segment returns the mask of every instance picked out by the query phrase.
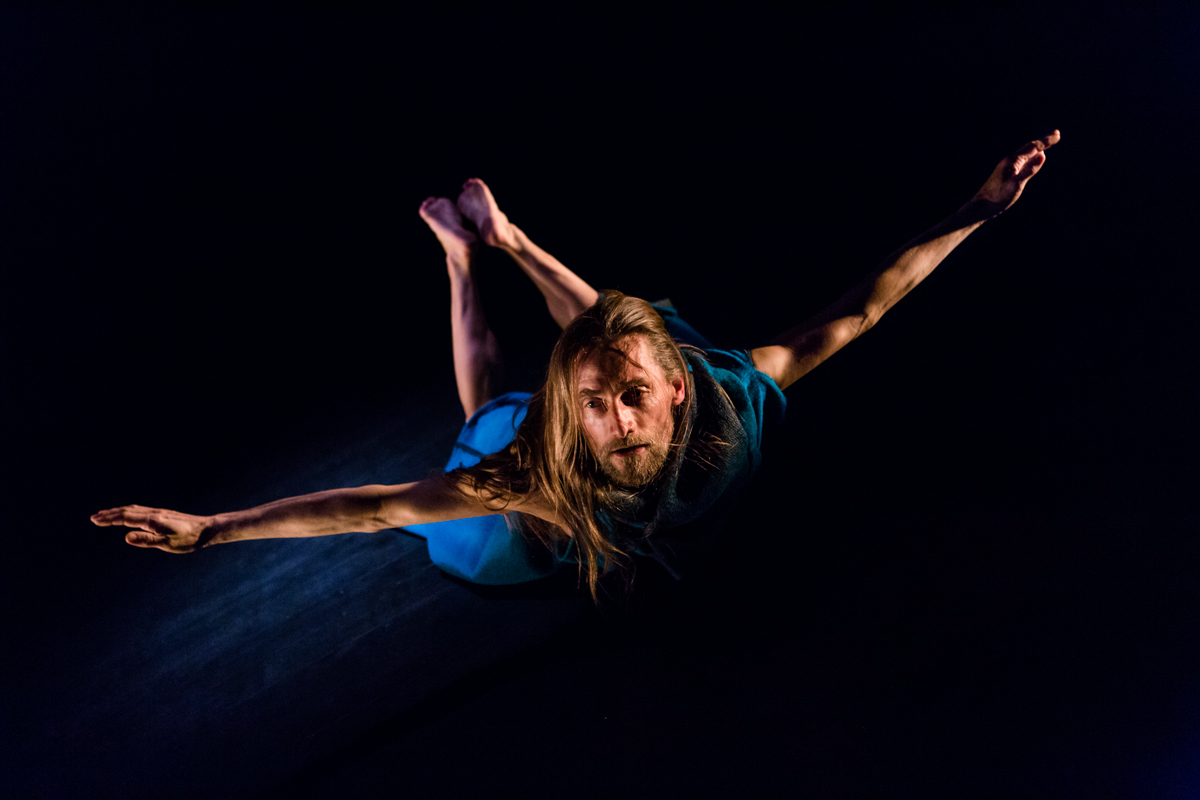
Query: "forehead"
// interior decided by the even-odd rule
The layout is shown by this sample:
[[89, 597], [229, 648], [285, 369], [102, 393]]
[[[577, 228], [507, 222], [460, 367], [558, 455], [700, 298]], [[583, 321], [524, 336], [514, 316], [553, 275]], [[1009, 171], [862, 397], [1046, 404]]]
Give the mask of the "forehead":
[[613, 387], [631, 382], [643, 380], [662, 381], [662, 374], [645, 339], [639, 336], [631, 336], [618, 341], [615, 349], [604, 349], [592, 351], [580, 364], [577, 375], [578, 388], [596, 390]]

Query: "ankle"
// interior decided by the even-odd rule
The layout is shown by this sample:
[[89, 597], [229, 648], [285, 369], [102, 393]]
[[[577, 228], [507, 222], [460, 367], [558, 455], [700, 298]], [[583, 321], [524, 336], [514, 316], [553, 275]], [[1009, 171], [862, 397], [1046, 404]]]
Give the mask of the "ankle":
[[469, 252], [466, 256], [462, 256], [448, 253], [446, 257], [446, 264], [449, 275], [452, 280], [471, 279], [473, 262], [473, 252]]
[[530, 244], [529, 239], [520, 228], [510, 222], [508, 226], [507, 236], [497, 236], [496, 246], [511, 255], [515, 255], [519, 253], [528, 253]]

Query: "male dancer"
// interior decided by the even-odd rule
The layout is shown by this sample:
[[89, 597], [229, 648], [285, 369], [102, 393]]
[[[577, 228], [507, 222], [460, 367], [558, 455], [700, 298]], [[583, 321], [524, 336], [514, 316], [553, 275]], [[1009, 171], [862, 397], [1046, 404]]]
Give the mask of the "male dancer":
[[[476, 178], [467, 182], [456, 204], [447, 199], [427, 198], [419, 212], [444, 246], [451, 285], [453, 350], [459, 395], [468, 420], [446, 475], [406, 484], [338, 489], [281, 500], [241, 512], [202, 516], [130, 505], [93, 514], [94, 524], [127, 526], [127, 543], [179, 553], [242, 539], [298, 537], [413, 527], [428, 539], [432, 559], [450, 573], [483, 583], [516, 583], [550, 573], [561, 560], [578, 563], [594, 594], [598, 577], [633, 552], [657, 557], [674, 575], [689, 535], [676, 535], [708, 516], [719, 516], [756, 469], [763, 429], [783, 415], [783, 390], [872, 326], [974, 230], [1012, 205], [1046, 160], [1045, 151], [1061, 139], [1057, 130], [1004, 157], [980, 190], [953, 215], [896, 251], [863, 281], [827, 309], [764, 346], [741, 352], [714, 349], [670, 310], [613, 292], [599, 293], [534, 243], [500, 211], [488, 187]], [[509, 252], [542, 293], [552, 316], [564, 329], [551, 360], [546, 384], [535, 395], [494, 393], [501, 364], [498, 345], [485, 320], [471, 269], [479, 241]], [[466, 229], [463, 215], [475, 225], [479, 236]]]

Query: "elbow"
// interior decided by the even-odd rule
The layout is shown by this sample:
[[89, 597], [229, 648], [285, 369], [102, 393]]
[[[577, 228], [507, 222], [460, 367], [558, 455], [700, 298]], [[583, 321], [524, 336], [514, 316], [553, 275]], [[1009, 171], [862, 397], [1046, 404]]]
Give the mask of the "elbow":
[[358, 524], [364, 532], [376, 532], [395, 527], [394, 520], [389, 518], [395, 514], [389, 514], [392, 510], [386, 502], [386, 495], [382, 486], [366, 486], [361, 488], [363, 494], [360, 501], [361, 505], [355, 510]]

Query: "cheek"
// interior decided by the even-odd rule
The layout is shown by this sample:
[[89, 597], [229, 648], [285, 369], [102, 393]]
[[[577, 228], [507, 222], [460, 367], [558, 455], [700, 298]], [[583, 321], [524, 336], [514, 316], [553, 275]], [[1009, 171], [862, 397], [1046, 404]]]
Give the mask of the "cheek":
[[586, 438], [593, 449], [601, 449], [601, 445], [605, 440], [603, 436], [603, 425], [596, 420], [585, 417], [582, 421], [583, 430]]
[[663, 415], [661, 422], [661, 427], [663, 438], [669, 441], [674, 432], [674, 419], [670, 409], [670, 407], [668, 407]]

